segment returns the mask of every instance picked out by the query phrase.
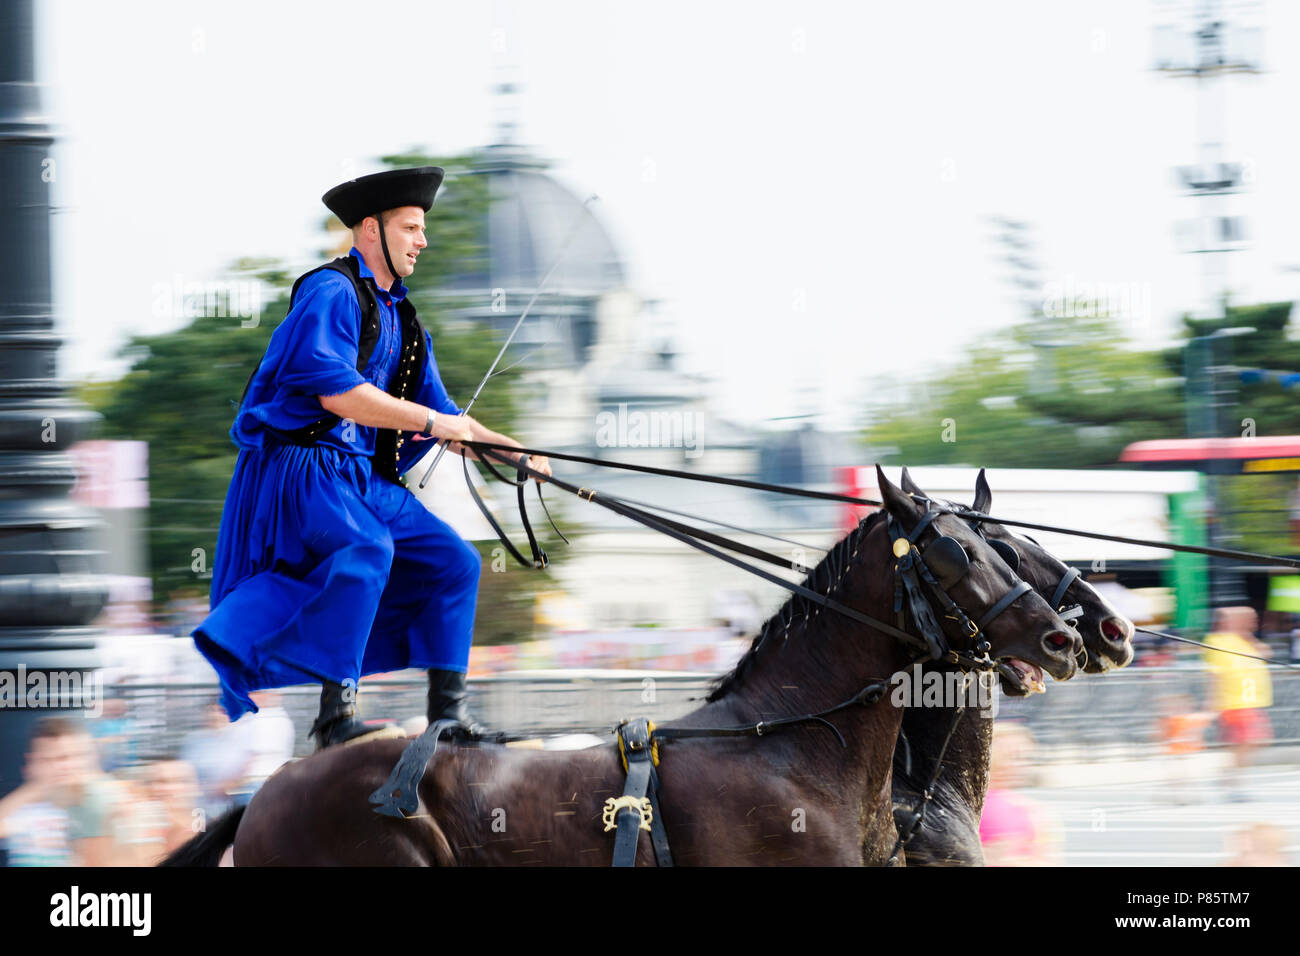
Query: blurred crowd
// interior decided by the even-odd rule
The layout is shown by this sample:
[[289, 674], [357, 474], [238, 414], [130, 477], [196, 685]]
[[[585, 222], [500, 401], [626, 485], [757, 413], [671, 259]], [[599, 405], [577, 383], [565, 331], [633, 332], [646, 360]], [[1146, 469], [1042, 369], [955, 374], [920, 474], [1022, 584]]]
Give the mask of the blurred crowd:
[[276, 692], [254, 694], [260, 710], [231, 723], [215, 701], [208, 708], [206, 725], [188, 735], [176, 759], [138, 763], [133, 753], [134, 729], [121, 699], [106, 701], [102, 717], [92, 720], [79, 716], [50, 716], [37, 721], [29, 741], [20, 787], [0, 799], [0, 843], [8, 866], [151, 866], [206, 827], [206, 822], [234, 805], [245, 804], [265, 780], [293, 756], [295, 729]]
[[[1269, 664], [1259, 659], [1295, 661], [1297, 648], [1292, 639], [1300, 630], [1291, 630], [1266, 641], [1256, 610], [1243, 606], [1217, 609], [1211, 630], [1202, 641], [1213, 649], [1174, 645], [1148, 649], [1143, 663], [1168, 666], [1194, 662], [1205, 667], [1211, 678], [1207, 696], [1200, 702], [1191, 694], [1175, 693], [1160, 696], [1153, 733], [1166, 769], [1163, 796], [1172, 804], [1248, 802], [1252, 797], [1245, 774], [1274, 735], [1267, 710], [1274, 704]], [[1037, 782], [1034, 736], [1026, 726], [1011, 720], [995, 724], [988, 789], [980, 830], [986, 861], [990, 866], [1059, 865], [1063, 857], [1064, 835], [1060, 824], [1031, 793]], [[1244, 813], [1241, 823], [1227, 832], [1224, 853], [1226, 866], [1291, 866], [1286, 828], [1271, 821], [1251, 821]], [[1220, 744], [1229, 756], [1217, 773], [1199, 758], [1212, 742]]]

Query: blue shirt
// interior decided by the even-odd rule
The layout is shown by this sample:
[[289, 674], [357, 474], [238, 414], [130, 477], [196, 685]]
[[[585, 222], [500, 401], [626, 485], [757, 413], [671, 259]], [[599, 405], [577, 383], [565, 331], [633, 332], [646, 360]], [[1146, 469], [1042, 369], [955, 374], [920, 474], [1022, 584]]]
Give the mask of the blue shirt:
[[[229, 434], [240, 448], [262, 449], [268, 436], [265, 425], [288, 431], [310, 424], [327, 414], [320, 404], [317, 396], [341, 394], [367, 381], [384, 391], [399, 367], [401, 347], [400, 320], [396, 306], [408, 293], [399, 279], [390, 292], [381, 288], [355, 246], [349, 252], [358, 259], [361, 280], [372, 282], [379, 305], [381, 331], [364, 373], [356, 371], [362, 311], [350, 280], [333, 269], [320, 270], [303, 281], [288, 315], [275, 331]], [[369, 459], [374, 453], [377, 428], [339, 420], [318, 442], [347, 453]], [[460, 408], [450, 399], [438, 372], [430, 336], [425, 331], [427, 362], [420, 386], [411, 400], [447, 415], [460, 415]], [[397, 470], [402, 473], [436, 444], [432, 441], [414, 442], [407, 440], [402, 447]]]

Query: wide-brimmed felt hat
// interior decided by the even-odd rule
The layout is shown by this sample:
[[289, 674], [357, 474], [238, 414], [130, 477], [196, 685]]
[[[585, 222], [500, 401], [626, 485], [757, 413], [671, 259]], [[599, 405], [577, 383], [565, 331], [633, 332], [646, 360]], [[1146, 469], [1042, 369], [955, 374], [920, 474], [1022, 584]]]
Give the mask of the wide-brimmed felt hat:
[[332, 188], [323, 195], [322, 202], [349, 228], [366, 217], [391, 209], [406, 206], [419, 206], [427, 213], [432, 207], [436, 193], [444, 177], [444, 169], [436, 166], [423, 166], [385, 171], [353, 179]]

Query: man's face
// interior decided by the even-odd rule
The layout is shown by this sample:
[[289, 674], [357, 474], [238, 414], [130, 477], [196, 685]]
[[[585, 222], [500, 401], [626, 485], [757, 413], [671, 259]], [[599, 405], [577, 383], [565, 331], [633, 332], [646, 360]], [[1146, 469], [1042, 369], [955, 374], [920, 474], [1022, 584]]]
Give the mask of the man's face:
[[66, 735], [50, 738], [41, 738], [32, 742], [32, 748], [27, 757], [27, 776], [31, 780], [54, 790], [60, 790], [81, 783], [87, 774], [87, 753], [90, 740], [79, 735]]
[[405, 278], [414, 271], [417, 255], [428, 245], [425, 235], [425, 222], [423, 209], [417, 206], [407, 206], [387, 211], [383, 216], [389, 252], [395, 269], [399, 278]]

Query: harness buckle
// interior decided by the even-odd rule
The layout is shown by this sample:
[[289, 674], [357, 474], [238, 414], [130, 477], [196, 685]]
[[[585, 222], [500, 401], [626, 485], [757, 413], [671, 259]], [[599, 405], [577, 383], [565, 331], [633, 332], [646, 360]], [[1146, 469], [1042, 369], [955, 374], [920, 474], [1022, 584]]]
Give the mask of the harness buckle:
[[628, 761], [630, 755], [642, 754], [648, 750], [650, 754], [650, 759], [653, 766], [659, 766], [659, 742], [653, 735], [654, 723], [643, 718], [639, 718], [622, 722], [616, 729], [618, 749], [624, 772], [628, 771]]

